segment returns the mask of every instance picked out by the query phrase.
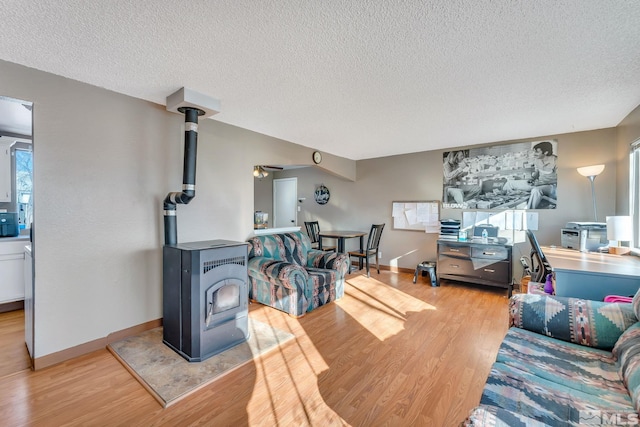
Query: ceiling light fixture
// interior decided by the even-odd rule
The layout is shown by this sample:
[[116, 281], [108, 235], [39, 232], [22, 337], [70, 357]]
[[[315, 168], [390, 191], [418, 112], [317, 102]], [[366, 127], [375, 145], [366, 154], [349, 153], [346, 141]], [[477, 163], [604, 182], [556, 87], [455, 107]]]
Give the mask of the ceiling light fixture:
[[261, 179], [267, 176], [268, 176], [268, 172], [261, 166], [257, 165], [258, 166], [254, 166], [254, 170], [253, 173], [254, 177]]

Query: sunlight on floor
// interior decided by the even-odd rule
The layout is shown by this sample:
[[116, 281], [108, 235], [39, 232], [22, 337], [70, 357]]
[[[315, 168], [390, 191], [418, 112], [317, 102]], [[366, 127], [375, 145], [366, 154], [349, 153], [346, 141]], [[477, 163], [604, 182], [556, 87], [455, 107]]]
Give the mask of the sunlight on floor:
[[[336, 302], [346, 312], [377, 338], [382, 341], [404, 330], [406, 315], [410, 312], [418, 312], [426, 310], [436, 310], [436, 307], [377, 280], [363, 276], [356, 276], [347, 280], [345, 284], [345, 295], [358, 300], [359, 304], [341, 304], [341, 300]], [[386, 302], [393, 301], [393, 306]]]
[[[316, 377], [330, 368], [317, 350], [311, 338], [306, 334], [294, 333], [300, 328], [298, 319], [284, 316], [287, 326], [278, 325], [282, 329], [297, 336], [292, 343], [285, 344], [285, 348], [281, 347], [268, 357], [276, 357], [280, 360], [275, 365], [279, 367], [277, 372], [267, 372], [262, 358], [256, 359], [256, 380], [253, 394], [247, 407], [250, 425], [346, 425], [347, 423], [326, 404], [316, 384], [311, 389], [303, 384], [308, 384], [308, 378]], [[252, 401], [258, 406], [263, 406], [264, 399], [268, 397], [271, 402], [270, 412], [258, 412], [251, 410]], [[264, 311], [267, 322], [274, 323], [270, 320], [274, 317], [283, 317], [282, 313], [269, 309]], [[297, 347], [296, 351], [287, 351], [287, 346], [293, 346]], [[295, 390], [296, 399], [292, 400], [290, 390]], [[288, 396], [286, 401], [278, 396]], [[303, 359], [299, 358], [296, 354], [303, 354]], [[272, 359], [269, 366], [274, 365]]]
[[[262, 321], [294, 334], [295, 338], [268, 355], [269, 363], [267, 368], [263, 358], [255, 359], [256, 375], [253, 393], [247, 407], [250, 425], [349, 425], [346, 421], [327, 404], [321, 392], [317, 382], [309, 382], [309, 378], [318, 378], [330, 368], [312, 339], [313, 333], [309, 334], [311, 325], [265, 306], [260, 312]], [[394, 285], [395, 276], [387, 277], [391, 283], [384, 283], [372, 277], [368, 278], [364, 275], [355, 275], [345, 281], [345, 297], [335, 302], [341, 309], [335, 312], [338, 317], [343, 314], [350, 317], [357, 322], [369, 333], [381, 342], [392, 337], [405, 330], [405, 324], [410, 314], [430, 310], [436, 310], [436, 307], [397, 289]], [[336, 392], [346, 394], [349, 390], [341, 389]], [[270, 403], [268, 409], [263, 405], [267, 399]], [[262, 409], [253, 411], [252, 407]]]

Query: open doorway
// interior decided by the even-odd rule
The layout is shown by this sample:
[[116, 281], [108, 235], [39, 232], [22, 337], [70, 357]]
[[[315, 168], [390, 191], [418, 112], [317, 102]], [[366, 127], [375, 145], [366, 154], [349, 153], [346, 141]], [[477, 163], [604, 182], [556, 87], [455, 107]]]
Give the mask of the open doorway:
[[33, 201], [33, 173], [32, 102], [0, 96], [0, 277], [3, 277], [3, 285], [0, 289], [0, 365], [0, 375], [5, 375], [31, 367], [31, 356], [33, 352], [33, 270], [32, 263], [26, 261], [26, 253], [31, 254], [32, 247]]
[[309, 166], [289, 165], [279, 166], [254, 166], [254, 173], [254, 229], [288, 228], [297, 226], [298, 208], [298, 200], [297, 177], [292, 177], [292, 170], [304, 169]]

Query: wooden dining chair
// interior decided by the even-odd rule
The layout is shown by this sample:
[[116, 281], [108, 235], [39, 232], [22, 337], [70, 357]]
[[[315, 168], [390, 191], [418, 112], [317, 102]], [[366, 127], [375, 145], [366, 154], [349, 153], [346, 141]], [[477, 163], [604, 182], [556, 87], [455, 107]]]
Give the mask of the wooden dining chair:
[[366, 265], [367, 277], [370, 277], [370, 267], [369, 258], [375, 255], [377, 272], [380, 274], [379, 265], [379, 256], [378, 258], [380, 240], [385, 224], [382, 224], [373, 224], [370, 231], [366, 248], [362, 251], [358, 250], [356, 251], [348, 251], [350, 262], [350, 273], [351, 271], [351, 256], [355, 257], [359, 259], [364, 259]]
[[[319, 246], [320, 236], [319, 237], [320, 230], [318, 221], [304, 221], [305, 227], [313, 248], [317, 250]], [[327, 246], [323, 245], [322, 248], [323, 251], [335, 251], [337, 246]]]

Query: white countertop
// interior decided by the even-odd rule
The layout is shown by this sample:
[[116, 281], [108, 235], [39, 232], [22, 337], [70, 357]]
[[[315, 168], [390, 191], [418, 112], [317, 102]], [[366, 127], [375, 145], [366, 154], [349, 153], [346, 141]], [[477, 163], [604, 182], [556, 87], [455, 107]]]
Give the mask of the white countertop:
[[21, 241], [29, 242], [29, 234], [21, 234], [21, 235], [13, 237], [0, 237], [0, 243], [4, 242], [8, 242]]
[[254, 229], [254, 235], [260, 235], [277, 234], [293, 232], [300, 231], [300, 226], [296, 226], [294, 227], [274, 228], [258, 229]]

